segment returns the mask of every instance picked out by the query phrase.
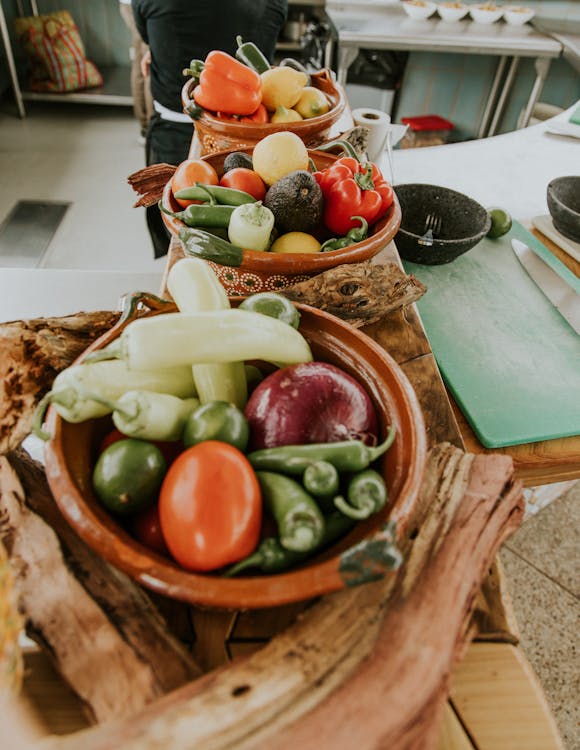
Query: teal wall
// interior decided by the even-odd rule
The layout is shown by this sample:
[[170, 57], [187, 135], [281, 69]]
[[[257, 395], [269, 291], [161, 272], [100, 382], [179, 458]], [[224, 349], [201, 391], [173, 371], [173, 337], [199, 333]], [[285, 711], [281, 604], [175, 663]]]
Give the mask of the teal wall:
[[[409, 54], [396, 113], [397, 122], [403, 117], [430, 114], [438, 114], [454, 123], [453, 140], [463, 140], [476, 137], [480, 121], [498, 62], [498, 57], [478, 55], [474, 56], [439, 53], [417, 53]], [[557, 59], [552, 61], [547, 79], [539, 101], [567, 108], [580, 99], [580, 74], [564, 59]], [[553, 30], [568, 31], [580, 35], [580, 2], [576, 0], [522, 0], [521, 4], [531, 7], [536, 11], [536, 17]], [[503, 113], [497, 132], [508, 132], [515, 129], [520, 114], [527, 102], [536, 76], [533, 59], [522, 58], [519, 63], [511, 93]], [[503, 0], [504, 5], [509, 4], [509, 0]]]

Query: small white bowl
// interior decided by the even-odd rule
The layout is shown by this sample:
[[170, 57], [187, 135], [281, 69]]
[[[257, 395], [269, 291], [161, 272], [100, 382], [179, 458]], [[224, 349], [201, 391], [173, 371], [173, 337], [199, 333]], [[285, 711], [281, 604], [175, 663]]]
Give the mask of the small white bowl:
[[437, 8], [436, 4], [428, 0], [404, 0], [402, 3], [404, 10], [408, 16], [414, 19], [425, 19], [432, 15]]
[[462, 4], [446, 5], [440, 2], [437, 6], [437, 11], [442, 20], [449, 22], [455, 22], [460, 20], [469, 12], [469, 7]]
[[485, 24], [492, 24], [501, 18], [504, 12], [503, 8], [496, 6], [493, 9], [487, 8], [483, 5], [472, 5], [469, 10], [472, 18], [475, 22]]
[[525, 6], [507, 6], [504, 10], [504, 18], [507, 23], [514, 26], [519, 26], [523, 25], [532, 19], [535, 15], [535, 11]]

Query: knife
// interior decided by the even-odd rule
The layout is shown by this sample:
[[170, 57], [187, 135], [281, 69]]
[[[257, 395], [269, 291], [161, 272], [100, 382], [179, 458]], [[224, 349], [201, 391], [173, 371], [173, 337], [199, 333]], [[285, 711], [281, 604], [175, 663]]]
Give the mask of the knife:
[[524, 243], [516, 239], [511, 239], [512, 248], [518, 260], [537, 286], [550, 301], [576, 332], [580, 336], [580, 295], [538, 255]]

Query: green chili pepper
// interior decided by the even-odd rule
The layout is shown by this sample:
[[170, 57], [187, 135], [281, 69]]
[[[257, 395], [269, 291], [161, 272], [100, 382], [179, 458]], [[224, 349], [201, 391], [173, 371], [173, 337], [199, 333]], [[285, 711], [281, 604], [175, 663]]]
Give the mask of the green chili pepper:
[[318, 506], [314, 500], [297, 481], [277, 473], [257, 470], [256, 475], [259, 481], [265, 506], [271, 513], [278, 526], [280, 543], [285, 549], [303, 552], [311, 550], [321, 543], [324, 533], [324, 518]]
[[240, 266], [243, 260], [243, 249], [233, 244], [227, 240], [212, 235], [198, 228], [182, 227], [179, 232], [179, 239], [183, 245], [186, 255], [212, 261], [221, 265], [236, 267]]
[[246, 65], [260, 74], [270, 69], [270, 64], [268, 60], [258, 47], [254, 43], [250, 42], [244, 43], [241, 36], [237, 36], [236, 40], [238, 47], [235, 53], [236, 58]]
[[368, 223], [364, 217], [360, 216], [352, 216], [350, 220], [359, 220], [362, 226], [351, 228], [343, 238], [332, 238], [324, 242], [320, 248], [320, 252], [334, 250], [343, 248], [361, 241], [367, 238], [368, 234]]
[[248, 459], [256, 471], [278, 471], [282, 473], [293, 475], [301, 475], [310, 464], [322, 460], [333, 464], [338, 471], [360, 471], [367, 468], [371, 463], [388, 450], [395, 438], [395, 429], [391, 426], [384, 442], [375, 447], [371, 447], [358, 440], [283, 446], [258, 450], [248, 454]]
[[352, 243], [356, 243], [361, 241], [367, 238], [368, 234], [368, 222], [363, 216], [354, 216], [350, 217], [352, 221], [357, 220], [361, 221], [361, 226], [352, 228], [348, 231], [346, 236]]
[[162, 212], [182, 221], [189, 227], [197, 227], [201, 226], [214, 227], [228, 227], [232, 213], [235, 209], [235, 206], [203, 204], [192, 204], [186, 207], [183, 211], [173, 212], [165, 208], [160, 201], [159, 206]]
[[292, 326], [293, 328], [298, 329], [300, 321], [300, 314], [293, 302], [283, 295], [273, 292], [262, 292], [251, 295], [243, 300], [239, 306], [240, 309], [250, 310], [276, 318]]
[[361, 520], [366, 518], [382, 509], [385, 505], [387, 500], [387, 489], [383, 477], [376, 471], [372, 469], [366, 469], [350, 479], [347, 489], [348, 504], [343, 496], [334, 497], [334, 505], [341, 512], [352, 519]]
[[246, 558], [233, 565], [224, 573], [224, 577], [232, 577], [249, 568], [257, 568], [260, 572], [269, 574], [282, 572], [306, 560], [316, 553], [343, 536], [353, 527], [354, 523], [351, 519], [336, 511], [324, 517], [325, 525], [324, 535], [318, 546], [306, 552], [299, 552], [285, 549], [276, 537], [265, 538], [254, 552]]
[[202, 201], [207, 202], [213, 200], [222, 205], [235, 206], [256, 202], [255, 198], [247, 192], [231, 188], [197, 183], [194, 185], [177, 191], [173, 196], [178, 199]]
[[325, 499], [334, 495], [338, 492], [340, 483], [338, 471], [332, 463], [321, 460], [311, 464], [305, 469], [302, 480], [303, 485], [307, 492], [317, 498]]

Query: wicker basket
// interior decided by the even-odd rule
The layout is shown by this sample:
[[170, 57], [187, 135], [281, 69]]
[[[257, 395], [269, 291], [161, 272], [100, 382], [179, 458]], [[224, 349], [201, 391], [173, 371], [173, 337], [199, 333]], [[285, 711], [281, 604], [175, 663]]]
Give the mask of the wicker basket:
[[[325, 69], [311, 75], [312, 85], [325, 93], [331, 104], [331, 108], [326, 114], [296, 122], [282, 123], [254, 124], [224, 121], [206, 112], [193, 122], [200, 143], [202, 156], [226, 150], [236, 150], [255, 145], [261, 139], [274, 132], [285, 130], [290, 130], [300, 136], [307, 146], [314, 147], [326, 140], [331, 127], [341, 116], [347, 104], [341, 88], [336, 85], [329, 70]], [[186, 113], [192, 101], [192, 95], [195, 84], [194, 79], [188, 79], [182, 90], [182, 102]]]
[[[227, 266], [208, 261], [229, 295], [246, 294], [265, 291], [273, 291], [297, 283], [317, 274], [345, 263], [356, 263], [368, 260], [378, 254], [393, 238], [397, 232], [401, 222], [401, 208], [395, 195], [394, 201], [384, 217], [373, 226], [369, 235], [365, 240], [341, 249], [320, 253], [273, 253], [244, 249], [242, 264], [238, 267]], [[321, 151], [309, 150], [309, 155], [318, 169], [324, 169], [332, 164], [337, 156]], [[179, 211], [180, 207], [173, 197], [170, 180], [166, 185], [163, 193], [162, 202], [163, 207], [174, 212]], [[164, 223], [173, 236], [178, 237], [185, 223], [165, 213], [161, 213]], [[230, 151], [203, 156], [221, 175], [225, 158]], [[251, 153], [251, 147], [240, 150]]]

